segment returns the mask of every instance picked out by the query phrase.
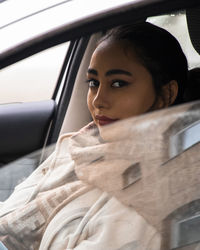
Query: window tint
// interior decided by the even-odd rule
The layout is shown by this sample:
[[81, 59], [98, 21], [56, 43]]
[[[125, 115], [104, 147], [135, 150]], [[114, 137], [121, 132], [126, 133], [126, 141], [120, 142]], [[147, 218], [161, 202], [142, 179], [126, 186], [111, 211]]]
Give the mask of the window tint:
[[186, 15], [185, 11], [179, 11], [179, 12], [162, 15], [148, 18], [147, 21], [163, 28], [167, 30], [173, 35], [176, 37], [180, 44], [188, 60], [189, 68], [199, 67], [200, 65], [200, 56], [194, 48], [191, 42], [188, 30]]
[[64, 44], [60, 45], [39, 53], [21, 61], [4, 69], [0, 73], [0, 103], [25, 102], [45, 100], [52, 98], [53, 93], [62, 65], [65, 56], [69, 45], [69, 42]]

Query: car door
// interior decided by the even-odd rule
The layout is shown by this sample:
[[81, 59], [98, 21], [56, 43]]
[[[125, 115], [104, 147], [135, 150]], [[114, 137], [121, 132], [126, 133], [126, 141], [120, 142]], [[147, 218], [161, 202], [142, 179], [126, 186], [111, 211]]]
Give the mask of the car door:
[[[58, 137], [64, 115], [64, 111], [68, 105], [73, 87], [73, 83], [84, 51], [87, 44], [88, 39], [80, 39], [69, 41], [46, 50], [42, 48], [39, 48], [40, 53], [35, 55], [35, 50], [30, 47], [37, 46], [37, 42], [31, 42], [31, 32], [26, 38], [29, 42], [24, 41], [25, 38], [22, 39], [26, 49], [19, 53], [20, 45], [16, 44], [12, 45], [12, 40], [8, 46], [10, 37], [7, 33], [7, 29], [16, 29], [12, 27], [17, 25], [18, 32], [12, 37], [13, 41], [17, 40], [17, 35], [21, 32], [18, 38], [20, 39], [28, 32], [26, 26], [23, 32], [23, 25], [29, 24], [33, 30], [34, 23], [38, 27], [37, 15], [45, 15], [46, 11], [50, 11], [54, 13], [53, 9], [60, 6], [60, 1], [51, 1], [48, 6], [47, 2], [38, 6], [34, 2], [29, 6], [25, 1], [21, 0], [25, 3], [24, 13], [19, 10], [11, 17], [3, 16], [3, 11], [10, 10], [12, 2], [8, 2], [2, 3], [0, 10], [2, 17], [0, 25], [0, 31], [7, 35], [7, 39], [3, 34], [5, 40], [1, 39], [1, 50], [5, 45], [6, 49], [11, 45], [11, 61], [9, 55], [1, 61], [0, 83], [1, 81], [0, 108], [0, 166], [7, 164], [25, 155], [29, 154], [46, 146], [56, 141]], [[54, 43], [55, 38], [49, 39], [47, 36], [48, 44]], [[40, 158], [40, 152], [36, 157], [38, 162]], [[14, 6], [16, 7], [15, 1], [13, 1]]]
[[[24, 83], [30, 86], [25, 86], [21, 84], [22, 76], [21, 74], [27, 74], [26, 69], [22, 71], [17, 72], [17, 78], [12, 78], [10, 83], [11, 93], [8, 93], [8, 100], [1, 103], [0, 108], [0, 165], [4, 165], [16, 159], [35, 151], [56, 141], [57, 139], [62, 122], [62, 110], [66, 110], [66, 106], [68, 105], [73, 86], [72, 84], [68, 84], [65, 90], [66, 85], [64, 77], [66, 73], [66, 67], [68, 64], [68, 70], [70, 69], [70, 65], [74, 62], [77, 67], [72, 69], [74, 71], [68, 74], [72, 74], [70, 82], [73, 83], [73, 77], [75, 77], [76, 69], [78, 66], [81, 59], [81, 53], [80, 48], [77, 49], [78, 44], [84, 47], [84, 44], [81, 45], [81, 41], [77, 41], [66, 44], [65, 49], [63, 51], [65, 57], [62, 63], [60, 63], [59, 73], [54, 78], [53, 87], [48, 85], [48, 77], [47, 79], [42, 76], [49, 73], [41, 72], [42, 62], [38, 74], [36, 73], [30, 71], [28, 76], [29, 82]], [[37, 98], [42, 92], [47, 92], [50, 87], [54, 90], [47, 96], [44, 96]], [[0, 72], [3, 74], [6, 69], [11, 76], [13, 71], [15, 70], [8, 67]], [[14, 101], [9, 101], [12, 95], [12, 88], [15, 90], [14, 95]], [[28, 98], [37, 100], [32, 101], [20, 101]], [[78, 56], [73, 55], [75, 49], [79, 51]], [[65, 101], [60, 104], [61, 96]], [[44, 78], [42, 83], [40, 78]], [[2, 92], [2, 98], [5, 97]], [[19, 90], [15, 89], [19, 86]], [[39, 81], [39, 86], [37, 87]], [[42, 84], [47, 86], [42, 86]], [[5, 88], [9, 86], [6, 85]]]

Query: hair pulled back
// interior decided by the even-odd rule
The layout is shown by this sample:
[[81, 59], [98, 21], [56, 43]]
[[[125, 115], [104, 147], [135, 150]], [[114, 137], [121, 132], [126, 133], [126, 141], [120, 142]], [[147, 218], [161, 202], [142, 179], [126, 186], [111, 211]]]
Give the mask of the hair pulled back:
[[[143, 65], [149, 71], [152, 76], [153, 81], [155, 89], [157, 95], [162, 95], [162, 87], [168, 83], [172, 80], [176, 80], [178, 84], [178, 94], [173, 104], [177, 104], [182, 103], [185, 101], [189, 101], [190, 95], [184, 93], [185, 89], [192, 94], [190, 90], [187, 85], [189, 80], [188, 63], [185, 55], [182, 50], [181, 46], [174, 36], [164, 29], [154, 25], [150, 23], [144, 22], [146, 23], [130, 24], [116, 27], [108, 32], [99, 42], [100, 43], [106, 40], [115, 41], [127, 41], [124, 44], [125, 48], [123, 49], [128, 49], [132, 48], [139, 60]], [[194, 82], [194, 77], [190, 77]]]

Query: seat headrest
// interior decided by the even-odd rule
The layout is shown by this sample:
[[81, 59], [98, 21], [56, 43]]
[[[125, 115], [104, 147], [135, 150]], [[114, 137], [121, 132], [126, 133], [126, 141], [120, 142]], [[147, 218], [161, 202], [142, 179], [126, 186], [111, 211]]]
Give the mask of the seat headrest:
[[195, 50], [200, 54], [200, 7], [196, 8], [186, 10], [186, 16], [187, 20], [188, 30], [192, 44]]

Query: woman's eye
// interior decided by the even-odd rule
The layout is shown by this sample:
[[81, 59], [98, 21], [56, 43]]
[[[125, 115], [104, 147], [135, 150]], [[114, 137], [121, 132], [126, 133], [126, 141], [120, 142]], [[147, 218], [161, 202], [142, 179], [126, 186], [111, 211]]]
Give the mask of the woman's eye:
[[120, 88], [125, 86], [128, 85], [128, 82], [127, 82], [120, 80], [115, 80], [117, 81], [113, 81], [111, 85], [112, 87], [116, 88]]
[[89, 79], [86, 81], [88, 84], [89, 88], [96, 87], [100, 86], [99, 85], [99, 82], [97, 80], [93, 79]]

